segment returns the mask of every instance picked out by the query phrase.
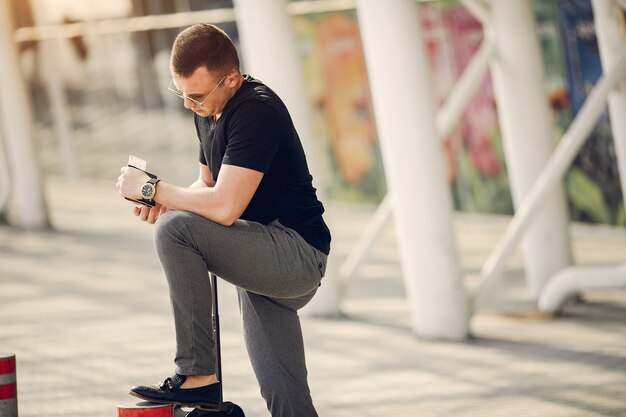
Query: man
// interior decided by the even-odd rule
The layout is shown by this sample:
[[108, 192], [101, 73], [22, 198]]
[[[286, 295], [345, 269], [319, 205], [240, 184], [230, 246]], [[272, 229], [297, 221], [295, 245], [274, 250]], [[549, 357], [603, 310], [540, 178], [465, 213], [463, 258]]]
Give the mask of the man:
[[128, 198], [154, 200], [155, 207], [135, 207], [134, 214], [147, 223], [155, 223], [155, 246], [168, 281], [175, 325], [177, 348], [174, 374], [159, 385], [133, 387], [130, 394], [146, 400], [212, 409], [219, 406], [219, 382], [216, 377], [211, 321], [210, 271], [237, 287], [247, 350], [261, 390], [272, 416], [317, 416], [309, 392], [302, 337], [297, 311], [312, 299], [324, 274], [330, 246], [330, 233], [322, 218], [323, 206], [317, 199], [301, 144], [286, 107], [275, 93], [261, 82], [241, 73], [236, 49], [230, 38], [214, 25], [200, 24], [186, 29], [175, 39], [170, 62], [173, 82], [169, 89], [183, 99], [185, 107], [193, 111], [197, 134], [200, 141], [199, 177], [190, 187], [184, 188], [150, 178], [142, 171], [124, 166], [117, 185], [121, 195]]

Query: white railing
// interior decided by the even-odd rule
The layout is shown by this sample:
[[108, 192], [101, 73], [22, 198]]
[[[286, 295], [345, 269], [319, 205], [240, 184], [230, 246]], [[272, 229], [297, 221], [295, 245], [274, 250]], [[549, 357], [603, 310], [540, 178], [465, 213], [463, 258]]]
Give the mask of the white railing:
[[215, 9], [201, 11], [183, 12], [168, 14], [133, 17], [114, 19], [87, 21], [72, 23], [18, 28], [14, 33], [14, 38], [16, 42], [71, 38], [75, 37], [137, 32], [153, 30], [168, 29], [186, 26], [201, 22], [210, 22], [215, 23], [230, 22], [234, 21], [234, 11], [230, 9]]

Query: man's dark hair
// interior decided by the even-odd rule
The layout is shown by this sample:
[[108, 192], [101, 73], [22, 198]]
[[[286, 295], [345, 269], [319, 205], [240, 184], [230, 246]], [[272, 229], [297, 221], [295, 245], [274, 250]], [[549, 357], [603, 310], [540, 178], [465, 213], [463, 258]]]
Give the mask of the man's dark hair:
[[233, 70], [239, 70], [239, 60], [236, 47], [228, 35], [222, 29], [210, 24], [196, 24], [186, 29], [178, 35], [174, 42], [170, 62], [171, 71], [182, 77], [187, 78], [199, 67], [204, 66], [208, 71], [223, 74]]

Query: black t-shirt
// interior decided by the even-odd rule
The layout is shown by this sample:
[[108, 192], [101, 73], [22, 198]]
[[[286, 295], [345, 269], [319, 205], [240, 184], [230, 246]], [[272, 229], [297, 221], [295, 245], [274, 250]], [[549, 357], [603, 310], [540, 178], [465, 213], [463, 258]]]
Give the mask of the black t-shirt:
[[264, 173], [261, 183], [240, 219], [259, 222], [266, 225], [276, 220], [300, 234], [311, 245], [328, 255], [330, 248], [330, 232], [322, 217], [324, 210], [322, 203], [318, 201], [301, 143], [286, 106], [271, 89], [248, 75], [244, 75], [244, 83], [227, 104], [217, 122], [211, 117], [203, 118], [194, 113], [194, 120], [200, 144], [199, 162], [208, 166], [215, 181], [217, 181], [222, 164], [244, 167]]

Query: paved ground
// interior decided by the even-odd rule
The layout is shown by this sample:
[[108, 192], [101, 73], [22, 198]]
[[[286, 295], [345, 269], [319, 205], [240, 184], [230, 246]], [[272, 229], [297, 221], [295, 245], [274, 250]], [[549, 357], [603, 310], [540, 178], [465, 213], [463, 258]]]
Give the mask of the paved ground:
[[[526, 293], [518, 255], [511, 261], [508, 276], [498, 289], [495, 299], [471, 319], [472, 338], [465, 342], [422, 341], [411, 334], [393, 233], [389, 226], [350, 287], [341, 319], [303, 318], [312, 392], [321, 416], [455, 417], [460, 416], [626, 416], [626, 291], [585, 293], [584, 302], [566, 307], [563, 315], [553, 320], [536, 314]], [[127, 203], [118, 197], [111, 182], [82, 182], [74, 185], [56, 180], [46, 184], [55, 232], [28, 232], [12, 227], [0, 227], [0, 351], [17, 354], [20, 417], [94, 417], [115, 416], [117, 404], [133, 402], [125, 393], [131, 384], [156, 382], [172, 370], [173, 332], [164, 278], [152, 249], [151, 227], [135, 221], [129, 214]], [[221, 293], [221, 312], [226, 398], [244, 406], [249, 417], [267, 416], [243, 346], [234, 290], [224, 283]], [[477, 271], [506, 224], [503, 218], [459, 215], [456, 227], [466, 285], [475, 284]], [[577, 225], [572, 231], [577, 264], [626, 261], [626, 231]], [[334, 232], [334, 262], [339, 263], [373, 211], [368, 207], [330, 206], [328, 219]], [[84, 197], [95, 193], [102, 197], [97, 203]]]

